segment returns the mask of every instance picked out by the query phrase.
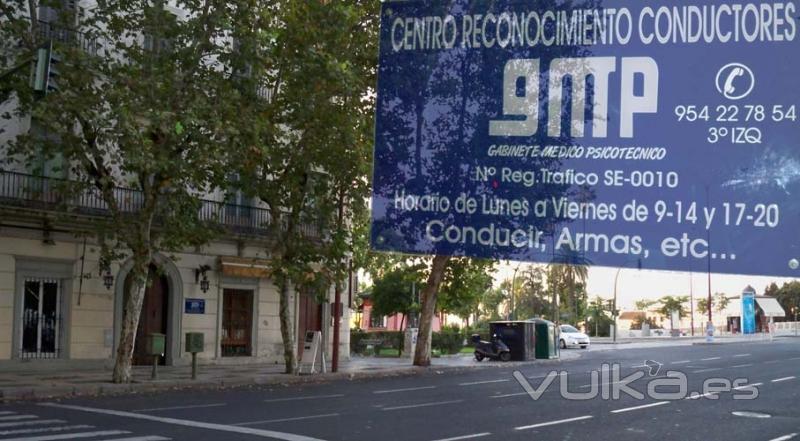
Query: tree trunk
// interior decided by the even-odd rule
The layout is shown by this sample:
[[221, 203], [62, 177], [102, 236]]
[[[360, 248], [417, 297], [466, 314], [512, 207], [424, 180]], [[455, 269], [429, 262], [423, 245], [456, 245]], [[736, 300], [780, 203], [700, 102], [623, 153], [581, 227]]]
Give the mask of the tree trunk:
[[291, 306], [288, 282], [284, 278], [279, 279], [280, 301], [279, 311], [282, 341], [284, 348], [285, 374], [297, 374], [297, 352], [295, 344], [293, 324], [293, 312]]
[[[148, 281], [150, 258], [147, 256], [136, 259], [130, 273], [131, 280], [126, 289], [127, 290], [123, 305], [123, 314], [120, 332], [119, 342], [116, 353], [115, 365], [113, 370], [112, 379], [113, 383], [130, 383], [132, 379], [132, 358], [135, 345], [136, 334]], [[125, 281], [118, 281], [118, 283], [125, 283]]]
[[445, 268], [450, 259], [450, 256], [436, 255], [433, 260], [431, 271], [426, 284], [422, 291], [421, 312], [418, 337], [415, 352], [413, 364], [416, 366], [429, 366], [431, 362], [431, 351], [432, 321], [435, 315], [436, 301], [439, 287], [443, 278]]

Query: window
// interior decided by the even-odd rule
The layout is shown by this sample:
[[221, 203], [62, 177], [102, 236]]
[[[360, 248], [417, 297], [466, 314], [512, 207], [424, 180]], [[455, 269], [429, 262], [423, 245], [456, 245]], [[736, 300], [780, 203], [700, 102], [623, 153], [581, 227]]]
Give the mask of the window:
[[23, 305], [21, 327], [21, 358], [58, 358], [61, 347], [60, 343], [61, 333], [61, 285], [58, 280], [34, 278], [26, 278], [23, 287]]
[[249, 290], [223, 289], [223, 307], [222, 328], [221, 351], [223, 357], [234, 356], [250, 356], [252, 352], [251, 345], [251, 340], [253, 309], [253, 291]]
[[372, 315], [371, 313], [370, 318], [370, 328], [384, 328], [385, 326], [385, 317], [380, 315]]
[[253, 198], [247, 197], [238, 187], [239, 177], [234, 174], [229, 179], [230, 187], [226, 193], [223, 219], [223, 223], [227, 225], [253, 226], [253, 207], [254, 203]]

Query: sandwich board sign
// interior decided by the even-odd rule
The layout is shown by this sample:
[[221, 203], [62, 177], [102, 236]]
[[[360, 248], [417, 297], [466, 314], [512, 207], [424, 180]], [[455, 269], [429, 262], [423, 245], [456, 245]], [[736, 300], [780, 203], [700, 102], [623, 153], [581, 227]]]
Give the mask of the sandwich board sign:
[[557, 261], [684, 271], [711, 268], [712, 272], [793, 276], [800, 274], [800, 90], [796, 82], [800, 64], [800, 0], [755, 2], [700, 0], [682, 2], [619, 0], [551, 1], [495, 0], [383, 1], [382, 5], [376, 117], [371, 243], [375, 250], [420, 254], [439, 254], [540, 262]]
[[320, 331], [307, 331], [304, 340], [303, 352], [298, 372], [302, 373], [305, 367], [308, 374], [323, 373], [326, 371], [324, 353], [321, 349], [321, 343], [322, 337]]

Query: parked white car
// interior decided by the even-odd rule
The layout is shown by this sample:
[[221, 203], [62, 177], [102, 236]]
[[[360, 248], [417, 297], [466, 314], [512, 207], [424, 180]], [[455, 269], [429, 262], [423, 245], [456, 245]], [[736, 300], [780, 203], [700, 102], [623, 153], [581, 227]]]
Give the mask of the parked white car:
[[560, 325], [560, 347], [563, 349], [570, 347], [579, 347], [583, 349], [587, 348], [590, 343], [589, 337], [571, 325]]

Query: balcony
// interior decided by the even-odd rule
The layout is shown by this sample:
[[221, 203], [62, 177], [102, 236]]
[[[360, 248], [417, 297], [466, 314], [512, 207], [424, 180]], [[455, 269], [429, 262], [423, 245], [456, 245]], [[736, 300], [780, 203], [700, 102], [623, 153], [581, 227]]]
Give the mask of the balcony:
[[72, 29], [65, 28], [52, 23], [40, 20], [38, 23], [38, 36], [40, 42], [45, 42], [51, 40], [79, 48], [91, 56], [96, 56], [98, 53], [99, 46], [96, 38], [88, 37], [86, 33]]
[[[96, 188], [88, 188], [64, 198], [64, 188], [71, 183], [67, 180], [45, 177], [0, 170], [0, 211], [4, 207], [41, 211], [57, 212], [88, 217], [101, 217], [109, 215], [108, 207]], [[230, 234], [252, 236], [266, 236], [273, 221], [270, 211], [260, 207], [231, 204], [214, 200], [201, 199], [197, 215], [200, 221], [222, 227]], [[141, 209], [144, 201], [143, 194], [138, 190], [115, 188], [114, 191], [121, 213], [134, 213]], [[314, 224], [301, 224], [299, 230], [300, 234], [313, 239], [320, 238], [319, 230]]]

